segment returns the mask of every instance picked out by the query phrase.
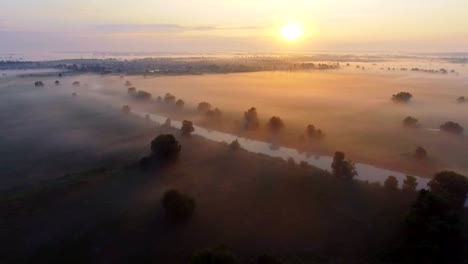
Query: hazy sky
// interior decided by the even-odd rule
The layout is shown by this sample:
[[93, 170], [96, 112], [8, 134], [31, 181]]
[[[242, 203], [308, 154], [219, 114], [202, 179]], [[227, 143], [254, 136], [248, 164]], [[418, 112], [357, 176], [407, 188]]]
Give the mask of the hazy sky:
[[[0, 52], [35, 51], [149, 51], [239, 52], [286, 51], [389, 51], [452, 52], [468, 51], [468, 0], [257, 0], [81, 0], [77, 1], [61, 0], [4, 0], [0, 5]], [[289, 43], [280, 38], [278, 32], [280, 27], [291, 20], [303, 25], [305, 36], [297, 42]]]

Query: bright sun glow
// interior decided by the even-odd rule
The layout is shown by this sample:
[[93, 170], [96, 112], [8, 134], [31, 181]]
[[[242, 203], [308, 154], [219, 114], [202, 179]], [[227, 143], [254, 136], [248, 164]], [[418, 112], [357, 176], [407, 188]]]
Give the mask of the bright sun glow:
[[288, 41], [294, 41], [300, 38], [303, 34], [303, 30], [301, 26], [297, 23], [295, 22], [291, 22], [286, 24], [280, 29], [280, 33], [283, 38]]

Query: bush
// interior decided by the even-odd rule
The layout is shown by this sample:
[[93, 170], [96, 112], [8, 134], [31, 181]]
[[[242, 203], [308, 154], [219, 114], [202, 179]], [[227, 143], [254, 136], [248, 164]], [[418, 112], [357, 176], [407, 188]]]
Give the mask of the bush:
[[171, 161], [177, 159], [178, 156], [181, 150], [181, 146], [172, 134], [161, 134], [151, 141], [151, 149], [153, 156], [163, 161]]
[[415, 118], [410, 116], [407, 116], [403, 121], [403, 123], [404, 127], [411, 128], [415, 128], [419, 126], [418, 123], [418, 119]]
[[152, 98], [152, 94], [145, 91], [140, 90], [135, 94], [135, 98], [142, 100], [150, 100]]
[[191, 217], [196, 206], [194, 199], [189, 196], [189, 195], [181, 193], [176, 190], [170, 190], [165, 192], [161, 201], [162, 206], [165, 211], [166, 215], [172, 220], [178, 222], [187, 220]]
[[400, 92], [397, 94], [392, 95], [392, 100], [393, 102], [402, 103], [408, 103], [411, 99], [414, 96], [410, 93], [406, 92]]
[[284, 127], [284, 123], [280, 117], [273, 116], [269, 121], [268, 124], [270, 131], [277, 133], [281, 131]]
[[333, 174], [337, 177], [349, 180], [353, 179], [357, 174], [354, 163], [350, 160], [345, 160], [345, 154], [342, 152], [335, 152], [334, 158], [331, 166]]
[[195, 130], [192, 122], [190, 121], [184, 120], [182, 123], [181, 131], [182, 135], [186, 136], [190, 136], [193, 131]]
[[460, 96], [457, 100], [458, 103], [464, 103], [468, 102], [468, 101], [464, 96]]
[[417, 181], [415, 177], [413, 176], [407, 175], [405, 180], [403, 181], [402, 190], [408, 192], [412, 192], [416, 191], [417, 185]]
[[136, 92], [136, 88], [135, 87], [131, 87], [127, 89], [128, 94], [134, 94]]
[[61, 83], [57, 80], [54, 82], [56, 86], [59, 86], [60, 84]]
[[34, 83], [35, 87], [43, 87], [44, 85], [45, 84], [41, 81], [37, 81]]
[[440, 126], [440, 129], [441, 131], [457, 135], [459, 135], [463, 134], [464, 129], [461, 125], [457, 123], [452, 121], [448, 121]]
[[398, 189], [398, 182], [396, 177], [394, 176], [389, 176], [384, 182], [384, 186], [387, 190], [391, 190], [393, 191]]
[[235, 264], [239, 263], [239, 261], [237, 257], [232, 253], [223, 247], [218, 247], [216, 248], [203, 250], [196, 253], [191, 257], [189, 263], [192, 264]]
[[76, 87], [77, 87], [81, 85], [82, 84], [78, 81], [75, 81], [71, 84]]
[[245, 123], [244, 125], [245, 129], [251, 130], [255, 130], [259, 128], [260, 124], [256, 108], [252, 107], [244, 113], [244, 119]]

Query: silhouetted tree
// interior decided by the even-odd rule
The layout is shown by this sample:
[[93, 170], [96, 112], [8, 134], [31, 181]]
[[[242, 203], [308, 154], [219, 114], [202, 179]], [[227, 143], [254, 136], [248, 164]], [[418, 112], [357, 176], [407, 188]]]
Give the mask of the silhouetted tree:
[[129, 105], [123, 105], [122, 108], [122, 112], [127, 114], [131, 112], [131, 109]]
[[398, 94], [394, 94], [392, 97], [392, 101], [400, 103], [408, 103], [411, 99], [413, 97], [411, 93], [405, 92], [399, 92]]
[[162, 161], [172, 161], [178, 158], [178, 156], [181, 150], [181, 146], [174, 136], [170, 134], [161, 134], [151, 141], [151, 150], [153, 155], [157, 158]]
[[142, 100], [150, 100], [152, 98], [152, 94], [145, 91], [140, 90], [135, 94], [135, 98]]
[[173, 95], [169, 93], [166, 93], [165, 97], [164, 98], [164, 102], [167, 104], [175, 104], [176, 100], [176, 97]]
[[176, 106], [180, 109], [182, 109], [184, 107], [185, 103], [182, 99], [178, 99], [175, 104], [176, 104]]
[[417, 183], [417, 179], [413, 176], [407, 175], [405, 180], [403, 181], [402, 190], [408, 192], [412, 192], [416, 191]]
[[295, 167], [296, 165], [296, 164], [295, 160], [291, 157], [290, 156], [287, 160], [287, 164], [292, 167]]
[[210, 103], [206, 102], [203, 102], [199, 103], [197, 107], [197, 111], [202, 112], [200, 113], [205, 113], [210, 110], [212, 106], [211, 105]]
[[219, 120], [222, 116], [222, 112], [217, 108], [213, 109], [211, 109], [206, 112], [206, 116], [211, 119], [217, 119]]
[[245, 124], [244, 122], [244, 127], [249, 130], [253, 130], [258, 129], [260, 124], [256, 108], [252, 107], [249, 110], [244, 113], [244, 118]]
[[240, 144], [237, 139], [233, 141], [232, 141], [229, 146], [230, 150], [235, 151], [239, 150], [241, 146], [240, 145]]
[[194, 253], [190, 259], [189, 263], [192, 264], [236, 264], [240, 263], [237, 257], [230, 251], [223, 247], [218, 247], [216, 248], [203, 250], [198, 252]]
[[357, 175], [357, 174], [354, 163], [353, 162], [349, 160], [345, 160], [345, 154], [342, 152], [335, 152], [334, 158], [331, 166], [333, 174], [337, 177], [349, 180], [353, 179], [353, 177]]
[[57, 80], [54, 82], [56, 86], [60, 85], [60, 82]]
[[153, 157], [151, 156], [146, 156], [142, 158], [141, 158], [139, 162], [140, 167], [144, 169], [148, 169], [152, 167], [153, 163]]
[[466, 103], [468, 100], [464, 97], [466, 96], [460, 96], [457, 100], [458, 103]]
[[423, 147], [419, 146], [418, 146], [415, 151], [414, 153], [414, 157], [418, 159], [426, 159], [428, 155], [426, 150]]
[[440, 129], [441, 131], [453, 134], [459, 135], [463, 134], [464, 129], [461, 125], [457, 123], [452, 121], [448, 121], [440, 126]]
[[408, 128], [417, 128], [419, 126], [418, 123], [418, 119], [415, 118], [410, 116], [407, 116], [403, 121], [403, 125]]
[[467, 197], [468, 189], [468, 179], [464, 176], [460, 174], [456, 173], [452, 171], [443, 171], [436, 174], [433, 178], [428, 184], [430, 188], [431, 192], [442, 197], [446, 199], [455, 206], [459, 206], [463, 207], [463, 205]]
[[316, 129], [316, 127], [314, 125], [310, 124], [306, 127], [306, 134], [308, 139], [315, 139], [319, 140], [323, 139], [325, 135], [322, 131], [321, 129]]
[[62, 78], [63, 76], [62, 72], [61, 74], [60, 72], [58, 75], [59, 78]]
[[192, 215], [195, 209], [196, 205], [195, 200], [187, 194], [183, 194], [176, 190], [170, 190], [165, 192], [161, 201], [163, 209], [165, 210], [166, 214], [172, 221], [179, 222], [187, 221]]
[[398, 189], [398, 182], [396, 177], [394, 176], [389, 176], [384, 182], [384, 186], [387, 190], [391, 190], [393, 191]]
[[75, 81], [71, 84], [76, 87], [77, 87], [81, 85], [82, 84], [78, 81]]
[[271, 131], [277, 133], [281, 131], [284, 127], [284, 123], [280, 117], [273, 116], [270, 120], [269, 119], [268, 126], [270, 130]]
[[37, 81], [34, 83], [35, 87], [43, 87], [44, 85], [45, 84], [41, 81]]
[[186, 136], [190, 136], [193, 131], [195, 130], [192, 122], [190, 121], [184, 120], [182, 123], [181, 131], [182, 135]]
[[311, 167], [311, 165], [305, 161], [300, 161], [299, 166], [301, 168], [306, 169], [310, 169]]
[[166, 122], [162, 125], [165, 127], [171, 127], [171, 120], [172, 119], [168, 118], [164, 121]]

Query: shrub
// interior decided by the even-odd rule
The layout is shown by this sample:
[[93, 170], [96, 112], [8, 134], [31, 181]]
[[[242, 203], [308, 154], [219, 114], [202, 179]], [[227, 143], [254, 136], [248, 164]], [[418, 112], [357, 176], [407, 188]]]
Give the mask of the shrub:
[[56, 86], [60, 85], [60, 82], [57, 80], [54, 82]]
[[142, 100], [148, 100], [152, 98], [152, 94], [148, 92], [140, 90], [135, 94], [135, 98]]
[[393, 102], [402, 103], [408, 103], [410, 101], [413, 96], [411, 93], [405, 92], [399, 92], [399, 93], [392, 95], [392, 100]]
[[167, 104], [175, 104], [176, 100], [176, 97], [173, 95], [169, 93], [166, 93], [165, 97], [164, 98], [164, 102]]
[[82, 84], [78, 81], [75, 81], [71, 84], [76, 87], [77, 87], [81, 85]]
[[131, 87], [127, 89], [128, 94], [134, 94], [136, 92], [136, 88], [135, 87]]
[[353, 177], [357, 175], [357, 174], [354, 163], [350, 160], [345, 160], [345, 154], [342, 152], [335, 152], [334, 158], [331, 166], [333, 174], [337, 177], [342, 178], [347, 180], [351, 180]]
[[388, 190], [397, 190], [398, 188], [398, 182], [396, 177], [394, 176], [389, 176], [384, 182], [384, 187]]
[[404, 120], [403, 118], [403, 123], [404, 127], [411, 128], [415, 128], [419, 126], [418, 123], [418, 119], [415, 118], [410, 116], [407, 116]]
[[43, 87], [44, 85], [45, 84], [41, 81], [37, 81], [34, 83], [35, 87]]
[[235, 264], [240, 263], [238, 259], [234, 254], [223, 247], [218, 247], [216, 248], [203, 250], [196, 253], [191, 257], [189, 263], [192, 264]]
[[151, 150], [153, 155], [157, 158], [163, 161], [171, 161], [177, 159], [178, 156], [181, 150], [181, 146], [172, 134], [163, 134], [156, 137], [156, 138], [151, 141]]
[[193, 131], [195, 130], [192, 122], [190, 121], [184, 120], [182, 123], [181, 131], [182, 135], [186, 136], [190, 136]]
[[165, 192], [161, 201], [162, 206], [165, 211], [166, 215], [172, 220], [178, 222], [185, 221], [189, 219], [192, 215], [195, 208], [196, 207], [195, 200], [188, 195], [180, 192], [176, 190], [170, 190]]
[[461, 125], [457, 123], [452, 121], [448, 121], [440, 126], [440, 129], [441, 131], [457, 135], [459, 135], [463, 134], [464, 129]]

